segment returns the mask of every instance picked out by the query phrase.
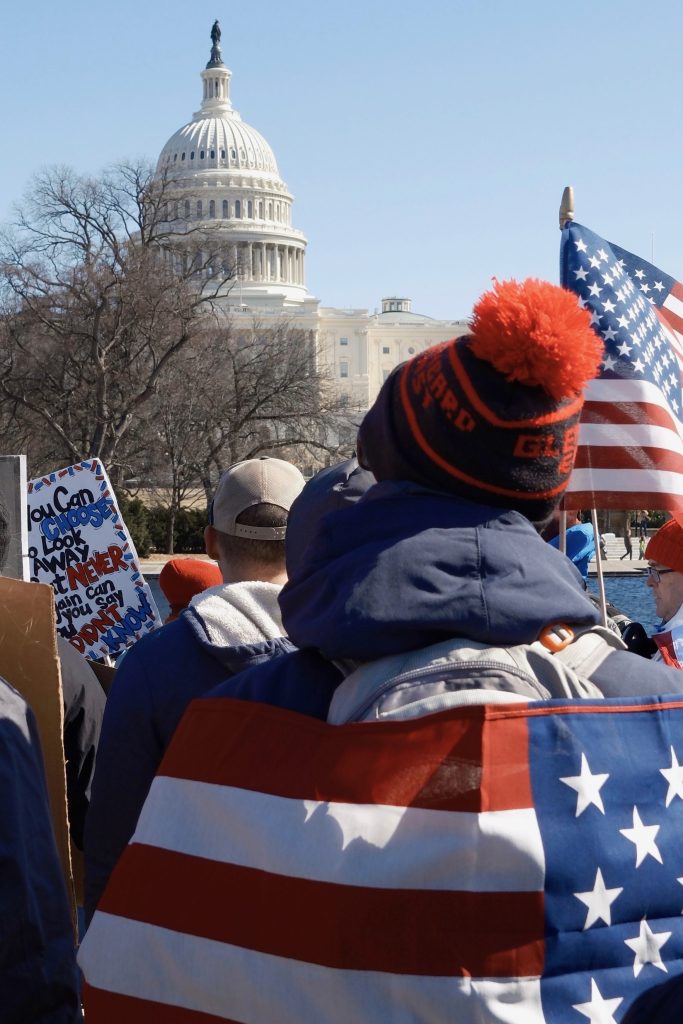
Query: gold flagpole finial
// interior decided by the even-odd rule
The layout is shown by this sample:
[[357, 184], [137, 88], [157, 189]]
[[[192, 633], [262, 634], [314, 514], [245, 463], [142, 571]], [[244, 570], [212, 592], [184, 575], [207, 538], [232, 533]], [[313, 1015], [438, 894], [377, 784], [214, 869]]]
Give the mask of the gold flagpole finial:
[[559, 214], [559, 222], [560, 230], [562, 230], [567, 222], [574, 220], [574, 195], [572, 186], [566, 186], [563, 191]]

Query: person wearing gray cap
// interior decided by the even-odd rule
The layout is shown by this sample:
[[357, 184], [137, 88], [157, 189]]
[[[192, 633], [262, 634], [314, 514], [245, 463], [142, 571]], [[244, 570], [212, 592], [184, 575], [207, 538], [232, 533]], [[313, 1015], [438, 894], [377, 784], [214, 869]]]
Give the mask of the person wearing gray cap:
[[148, 790], [168, 744], [188, 703], [230, 676], [294, 649], [284, 636], [277, 596], [286, 580], [285, 535], [289, 510], [304, 486], [304, 478], [296, 467], [276, 458], [261, 458], [237, 463], [221, 475], [210, 509], [205, 535], [206, 553], [218, 563], [224, 582], [197, 595], [177, 619], [142, 639], [128, 652], [116, 675], [107, 701], [85, 834], [86, 917], [89, 921], [115, 863], [131, 837]]

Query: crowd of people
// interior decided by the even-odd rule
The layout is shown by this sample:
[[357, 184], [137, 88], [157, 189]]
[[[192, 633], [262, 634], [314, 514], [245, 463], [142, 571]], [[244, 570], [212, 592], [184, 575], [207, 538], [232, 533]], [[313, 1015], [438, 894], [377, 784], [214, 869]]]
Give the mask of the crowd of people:
[[[144, 947], [145, 968], [130, 974], [129, 931], [111, 931], [107, 890], [154, 797], [156, 813], [177, 838], [187, 827], [178, 805], [153, 783], [179, 742], [192, 701], [238, 701], [285, 710], [336, 727], [349, 723], [400, 721], [459, 708], [535, 700], [661, 697], [683, 693], [683, 529], [673, 517], [646, 542], [648, 577], [661, 627], [644, 657], [605, 624], [585, 587], [592, 531], [574, 511], [567, 512], [566, 555], [559, 550], [559, 508], [572, 471], [585, 385], [598, 371], [602, 344], [573, 296], [548, 283], [498, 283], [474, 307], [470, 334], [428, 349], [392, 371], [359, 428], [356, 458], [324, 470], [307, 482], [295, 467], [275, 457], [240, 462], [223, 473], [209, 510], [204, 542], [216, 576], [165, 569], [175, 593], [172, 620], [128, 649], [106, 697], [95, 676], [65, 689], [65, 747], [73, 839], [85, 853], [85, 931], [80, 950], [87, 1024], [124, 1019], [132, 1004], [158, 1006], [176, 975], [193, 976], [181, 947]], [[9, 847], [1, 871], [11, 871], [17, 883], [3, 882], [3, 919], [16, 923], [0, 961], [0, 1021], [66, 1024], [79, 1018], [80, 994], [66, 901], [50, 835], [40, 756], [29, 709], [10, 687], [2, 686], [0, 709], [3, 834]], [[683, 1009], [681, 987], [671, 983], [658, 995], [656, 1018], [646, 1004], [631, 1007], [624, 1020], [679, 1020]], [[210, 991], [238, 987], [230, 966], [207, 957], [194, 988]], [[353, 1019], [452, 1020], [446, 1002], [431, 1013], [392, 1006], [390, 997], [383, 1009]], [[125, 884], [128, 897], [143, 899], [151, 881], [139, 861], [127, 862]], [[230, 810], [215, 802], [198, 817], [207, 832], [230, 833]], [[514, 651], [518, 670], [487, 672], [493, 653]], [[208, 936], [227, 902], [204, 907]], [[357, 970], [339, 970], [339, 986], [359, 986]], [[473, 1019], [504, 1020], [488, 1002]], [[320, 1008], [285, 1019], [327, 1020]], [[205, 1019], [230, 1020], [217, 1001]], [[262, 750], [262, 774], [279, 770]], [[221, 739], [201, 756], [221, 757]], [[196, 991], [182, 1006], [197, 1010]], [[480, 999], [473, 984], [467, 998]]]

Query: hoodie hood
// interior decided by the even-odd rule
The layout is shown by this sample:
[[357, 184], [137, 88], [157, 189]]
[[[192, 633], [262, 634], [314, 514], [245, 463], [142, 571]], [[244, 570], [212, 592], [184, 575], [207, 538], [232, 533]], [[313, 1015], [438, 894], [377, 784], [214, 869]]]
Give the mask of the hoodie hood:
[[278, 600], [280, 585], [257, 581], [247, 581], [231, 584], [223, 584], [213, 587], [194, 597], [182, 616], [203, 648], [232, 672], [234, 663], [242, 666], [246, 647], [253, 653], [262, 646], [266, 649], [272, 646], [272, 641], [283, 636], [284, 632]]
[[376, 485], [354, 506], [329, 513], [320, 520], [301, 563], [280, 596], [284, 625], [291, 640], [300, 648], [317, 648], [326, 658], [367, 660], [423, 647], [459, 635], [488, 644], [532, 643], [545, 625], [559, 623], [588, 627], [600, 621], [598, 612], [586, 596], [580, 574], [566, 557], [546, 544], [523, 514], [475, 504], [407, 482], [386, 481]]

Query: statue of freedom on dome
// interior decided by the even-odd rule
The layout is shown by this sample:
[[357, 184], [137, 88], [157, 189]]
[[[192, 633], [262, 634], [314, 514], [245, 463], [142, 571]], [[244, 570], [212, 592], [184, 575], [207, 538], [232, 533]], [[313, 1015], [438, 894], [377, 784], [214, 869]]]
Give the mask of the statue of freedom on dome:
[[218, 66], [222, 65], [222, 58], [220, 45], [221, 35], [221, 30], [218, 20], [215, 20], [211, 30], [210, 36], [212, 41], [212, 46], [210, 58], [207, 68], [214, 66]]

